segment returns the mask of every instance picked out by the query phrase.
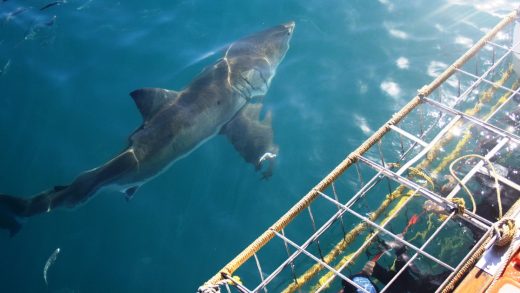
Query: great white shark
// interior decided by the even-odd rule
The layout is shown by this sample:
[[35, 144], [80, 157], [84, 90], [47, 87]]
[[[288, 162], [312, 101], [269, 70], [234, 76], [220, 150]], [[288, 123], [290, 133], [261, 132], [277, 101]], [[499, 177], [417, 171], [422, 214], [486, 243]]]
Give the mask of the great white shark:
[[[108, 162], [96, 168], [81, 173], [70, 185], [57, 186], [27, 198], [0, 194], [0, 227], [8, 229], [13, 236], [20, 230], [23, 218], [50, 211], [59, 207], [72, 208], [90, 199], [100, 190], [109, 186], [116, 186], [129, 199], [141, 185], [153, 178], [212, 138], [220, 134], [225, 135], [246, 161], [254, 165], [257, 170], [263, 170], [263, 178], [271, 176], [273, 164], [279, 148], [273, 143], [270, 110], [261, 119], [262, 99], [266, 94], [278, 67], [289, 48], [289, 44], [295, 25], [294, 21], [267, 29], [229, 44], [221, 58], [212, 65], [206, 68], [188, 85], [180, 91], [157, 88], [145, 88], [134, 90], [130, 94], [143, 118], [143, 124], [129, 136], [129, 146]], [[268, 167], [261, 166], [268, 161]]]

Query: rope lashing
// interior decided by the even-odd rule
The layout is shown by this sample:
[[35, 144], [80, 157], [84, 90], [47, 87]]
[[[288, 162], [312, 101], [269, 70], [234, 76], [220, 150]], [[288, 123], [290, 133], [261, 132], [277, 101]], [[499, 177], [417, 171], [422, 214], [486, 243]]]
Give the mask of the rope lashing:
[[388, 162], [390, 163], [385, 163], [385, 166], [390, 169], [397, 168], [401, 167], [401, 163], [397, 162]]
[[455, 197], [449, 200], [456, 205], [456, 208], [455, 208], [458, 214], [463, 214], [466, 207], [465, 202], [463, 198], [455, 198]]
[[[435, 187], [434, 181], [431, 176], [426, 173], [422, 168], [416, 167], [410, 167], [408, 168], [409, 172], [409, 176], [421, 177], [422, 178], [428, 183], [431, 185], [433, 191]], [[389, 168], [390, 169], [396, 168], [400, 168], [402, 163], [398, 162], [391, 162], [389, 163], [385, 163], [385, 167]]]
[[498, 268], [493, 277], [493, 280], [485, 292], [489, 292], [492, 287], [496, 284], [500, 277], [502, 275], [514, 252], [519, 246], [511, 242], [515, 239], [518, 234], [518, 230], [515, 224], [515, 220], [510, 218], [504, 218], [496, 222], [493, 226], [494, 232], [496, 237], [495, 244], [500, 247], [503, 247], [507, 245], [510, 245], [508, 249], [504, 254], [505, 258], [503, 258]]
[[494, 234], [497, 238], [496, 239], [495, 244], [500, 247], [503, 247], [509, 244], [513, 239], [515, 234], [516, 228], [515, 222], [514, 219], [506, 218], [504, 218], [500, 220], [493, 224], [493, 228]]
[[203, 285], [198, 288], [197, 293], [221, 293], [220, 287], [224, 285], [229, 285], [237, 287], [240, 287], [242, 284], [240, 277], [236, 275], [232, 276], [228, 274], [224, 273], [222, 273], [223, 277], [223, 279], [219, 282], [215, 284], [211, 284], [207, 283]]

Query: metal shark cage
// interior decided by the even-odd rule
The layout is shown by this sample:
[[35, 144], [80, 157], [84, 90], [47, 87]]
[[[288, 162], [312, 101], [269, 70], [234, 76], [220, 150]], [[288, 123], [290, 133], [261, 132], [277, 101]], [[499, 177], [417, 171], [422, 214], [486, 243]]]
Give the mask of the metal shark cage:
[[[399, 283], [406, 270], [412, 267], [420, 271], [443, 272], [450, 276], [435, 290], [451, 291], [486, 248], [503, 236], [495, 233], [499, 217], [508, 218], [517, 210], [520, 187], [511, 177], [488, 166], [490, 161], [509, 170], [520, 170], [520, 122], [518, 78], [513, 69], [518, 64], [515, 55], [520, 53], [520, 45], [513, 42], [513, 28], [519, 12], [514, 10], [432, 82], [420, 89], [415, 97], [337, 166], [276, 222], [200, 288], [198, 292], [236, 292], [337, 292], [345, 282], [368, 293], [348, 277], [360, 271], [379, 243], [396, 242], [405, 246], [410, 256], [405, 265], [385, 284], [381, 284], [382, 292]], [[510, 190], [509, 196], [514, 201], [502, 204], [510, 212], [492, 211], [491, 220], [483, 215], [490, 212], [489, 206], [479, 210], [465, 189], [480, 197], [495, 198], [495, 187], [488, 187], [490, 194], [482, 195], [486, 182], [498, 180], [502, 190]], [[463, 179], [454, 182], [449, 170], [458, 157], [479, 155], [457, 163], [454, 173]], [[410, 227], [412, 212], [420, 220]], [[434, 211], [425, 206], [435, 207]]]

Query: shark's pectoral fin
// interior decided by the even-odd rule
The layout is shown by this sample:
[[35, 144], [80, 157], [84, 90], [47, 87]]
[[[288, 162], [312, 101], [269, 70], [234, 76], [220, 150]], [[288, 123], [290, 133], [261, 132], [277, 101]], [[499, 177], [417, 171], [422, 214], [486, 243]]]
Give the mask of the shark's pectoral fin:
[[247, 162], [253, 164], [256, 170], [261, 170], [264, 162], [269, 161], [269, 166], [267, 170], [263, 172], [263, 179], [266, 179], [272, 175], [273, 164], [278, 151], [278, 146], [273, 143], [273, 131], [271, 126], [272, 116], [270, 111], [266, 113], [265, 118], [261, 121], [259, 116], [263, 105], [258, 103], [256, 104], [248, 104], [229, 122], [222, 128], [221, 133], [227, 136], [235, 148]]
[[169, 104], [175, 100], [179, 96], [178, 92], [165, 89], [157, 88], [141, 88], [143, 89], [138, 89], [131, 92], [130, 95], [133, 99], [142, 115], [145, 122], [151, 117], [161, 110], [165, 105]]

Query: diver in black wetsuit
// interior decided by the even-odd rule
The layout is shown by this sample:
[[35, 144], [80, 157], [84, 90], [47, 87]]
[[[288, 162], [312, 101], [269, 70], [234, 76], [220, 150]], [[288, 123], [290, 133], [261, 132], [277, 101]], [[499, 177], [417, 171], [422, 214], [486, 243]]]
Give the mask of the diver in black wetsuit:
[[[395, 240], [385, 241], [378, 237], [376, 237], [380, 251], [365, 264], [361, 272], [350, 277], [350, 279], [370, 293], [377, 293], [378, 289], [372, 280], [377, 279], [381, 284], [388, 284], [405, 265], [410, 259], [406, 252], [407, 248], [402, 241]], [[449, 276], [449, 272], [445, 272], [435, 275], [424, 275], [414, 266], [412, 262], [384, 292], [432, 292]], [[377, 263], [381, 256], [391, 251], [395, 251], [395, 261], [391, 268], [386, 269]], [[403, 240], [410, 227], [416, 224], [420, 218], [426, 211], [426, 210], [418, 214], [415, 214], [409, 218], [408, 223], [401, 233], [395, 236]], [[343, 280], [341, 293], [356, 292], [364, 292]]]
[[[361, 272], [350, 277], [354, 282], [362, 287], [370, 293], [376, 293], [379, 291], [377, 286], [374, 284], [373, 279], [377, 279], [381, 284], [387, 284], [407, 262], [409, 259], [406, 253], [406, 248], [404, 245], [395, 251], [396, 257], [394, 269], [386, 269], [380, 265], [373, 259], [368, 261]], [[434, 292], [450, 274], [448, 271], [433, 275], [425, 275], [420, 273], [414, 266], [409, 266], [384, 292], [419, 292], [423, 293], [430, 292]], [[339, 293], [363, 292], [352, 285], [342, 280], [343, 289]]]

